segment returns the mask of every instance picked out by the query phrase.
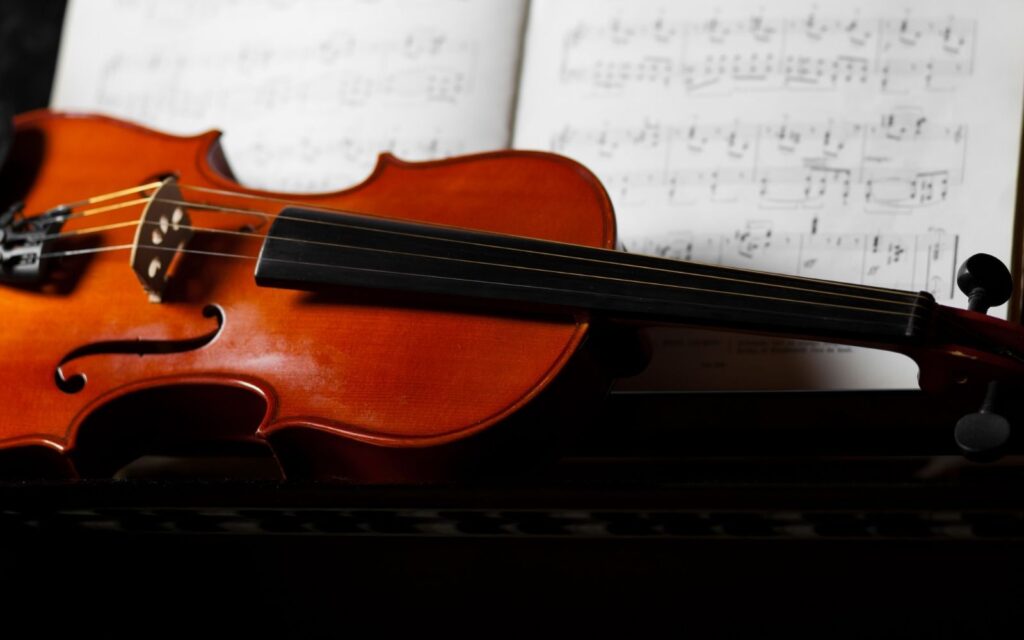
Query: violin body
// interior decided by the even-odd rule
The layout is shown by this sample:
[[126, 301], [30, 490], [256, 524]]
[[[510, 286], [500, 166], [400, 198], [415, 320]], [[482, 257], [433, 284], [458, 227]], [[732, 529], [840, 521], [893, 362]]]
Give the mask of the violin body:
[[[196, 434], [190, 423], [165, 428], [162, 434], [174, 440], [185, 436], [268, 442], [289, 473], [392, 480], [414, 477], [423, 452], [450, 450], [541, 402], [551, 385], [580, 386], [580, 393], [595, 393], [609, 378], [590, 370], [581, 386], [557, 383], [579, 358], [590, 327], [585, 311], [531, 313], [352, 290], [316, 293], [256, 286], [252, 261], [231, 256], [259, 252], [257, 237], [196, 234], [187, 247], [198, 252], [179, 255], [162, 300], [152, 302], [129, 267], [128, 251], [91, 251], [97, 247], [131, 244], [138, 207], [67, 221], [65, 235], [103, 223], [112, 228], [69, 238], [58, 246], [73, 249], [40, 283], [1, 285], [0, 448], [12, 453], [43, 450], [66, 461], [69, 475], [106, 467], [89, 462], [81, 443], [97, 441], [100, 433], [140, 444], [148, 439], [147, 424], [162, 421], [155, 407], [171, 405], [201, 414], [223, 415], [240, 394], [258, 400], [250, 422], [222, 433]], [[297, 196], [249, 190], [233, 181], [214, 131], [193, 137], [175, 137], [107, 118], [35, 112], [17, 118], [14, 145], [0, 175], [0, 207], [22, 200], [28, 213], [173, 176], [182, 184], [238, 193], [238, 198], [220, 196], [219, 206], [262, 207], [271, 221], [283, 205], [264, 199], [279, 198], [319, 208], [344, 210], [611, 249], [615, 241], [612, 206], [598, 179], [576, 162], [550, 154], [508, 151], [411, 164], [384, 154], [369, 179], [356, 187], [334, 193]], [[118, 414], [117, 425], [98, 426], [96, 421], [118, 403], [133, 410]], [[218, 217], [222, 228], [252, 229], [252, 218]], [[150, 403], [130, 399], [164, 397], [173, 391], [174, 402]]]

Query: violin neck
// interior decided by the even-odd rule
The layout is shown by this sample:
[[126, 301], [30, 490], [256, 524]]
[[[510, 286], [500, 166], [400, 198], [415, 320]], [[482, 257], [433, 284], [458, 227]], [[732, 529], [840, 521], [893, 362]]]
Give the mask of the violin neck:
[[350, 286], [505, 300], [559, 308], [583, 309], [615, 319], [738, 329], [788, 336], [894, 346], [915, 342], [923, 336], [935, 302], [930, 295], [734, 269], [541, 240], [395, 220], [292, 207], [282, 211], [269, 230], [257, 263], [256, 280], [260, 286], [313, 290]]

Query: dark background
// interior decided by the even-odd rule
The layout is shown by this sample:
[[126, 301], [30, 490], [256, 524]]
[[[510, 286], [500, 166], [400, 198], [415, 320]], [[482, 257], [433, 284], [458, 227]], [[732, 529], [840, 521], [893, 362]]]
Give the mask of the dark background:
[[62, 0], [16, 0], [4, 3], [0, 10], [0, 100], [4, 100], [15, 113], [47, 106], [49, 98], [65, 4]]
[[[232, 633], [259, 637], [330, 636], [406, 628], [438, 635], [484, 636], [667, 632], [703, 636], [924, 637], [1019, 636], [1024, 626], [1024, 514], [1021, 475], [1013, 465], [978, 467], [945, 457], [950, 473], [921, 474], [933, 456], [955, 454], [949, 428], [968, 403], [913, 394], [715, 394], [612, 397], [598, 422], [557, 467], [536, 474], [480, 484], [380, 487], [267, 482], [140, 481], [63, 483], [0, 482], [0, 611], [5, 625], [26, 624], [39, 636], [62, 627], [99, 637]], [[64, 3], [51, 0], [8, 0], [0, 5], [0, 97], [18, 112], [47, 105]], [[565, 524], [582, 515], [590, 528], [580, 532]], [[439, 526], [424, 533], [420, 519]], [[494, 521], [511, 527], [498, 534]]]

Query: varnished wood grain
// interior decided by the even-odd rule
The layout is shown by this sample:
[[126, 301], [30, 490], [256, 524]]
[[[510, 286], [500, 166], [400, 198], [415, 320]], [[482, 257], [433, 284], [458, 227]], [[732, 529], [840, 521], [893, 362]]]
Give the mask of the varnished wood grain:
[[[386, 447], [417, 447], [449, 443], [496, 424], [526, 404], [554, 380], [584, 339], [588, 326], [585, 315], [555, 317], [508, 314], [419, 300], [408, 306], [393, 297], [383, 298], [356, 291], [329, 296], [256, 287], [253, 276], [254, 261], [185, 254], [161, 304], [150, 303], [129, 266], [128, 251], [118, 251], [65, 260], [56, 274], [64, 284], [32, 289], [4, 286], [0, 298], [2, 365], [0, 369], [0, 448], [39, 444], [64, 452], [75, 447], [78, 427], [100, 406], [133, 391], [164, 385], [211, 383], [251, 389], [266, 399], [268, 410], [256, 432], [260, 437], [297, 426]], [[30, 213], [100, 193], [145, 183], [156, 176], [174, 173], [182, 183], [288, 198], [313, 205], [607, 247], [614, 245], [614, 224], [610, 202], [596, 179], [578, 164], [550, 154], [508, 151], [423, 163], [405, 163], [386, 155], [362, 185], [336, 193], [296, 197], [245, 190], [225, 176], [217, 132], [182, 139], [105, 118], [35, 112], [17, 118], [17, 141], [0, 183], [1, 206], [21, 197]], [[63, 356], [84, 345], [102, 341], [187, 339], [209, 332], [216, 324], [201, 312], [210, 303], [223, 308], [227, 323], [216, 341], [198, 350], [162, 355], [102, 354], [75, 359], [65, 367], [65, 375], [85, 374], [88, 383], [72, 395], [57, 388], [53, 372]], [[199, 233], [189, 248], [255, 255], [259, 240]], [[56, 247], [84, 247], [131, 242], [132, 228], [91, 235]], [[195, 224], [237, 228], [251, 219], [193, 212]], [[104, 223], [133, 220], [139, 208], [102, 217]], [[100, 217], [69, 221], [66, 230], [99, 223]], [[217, 201], [252, 208], [251, 199]], [[264, 202], [260, 207], [272, 214], [282, 205]]]

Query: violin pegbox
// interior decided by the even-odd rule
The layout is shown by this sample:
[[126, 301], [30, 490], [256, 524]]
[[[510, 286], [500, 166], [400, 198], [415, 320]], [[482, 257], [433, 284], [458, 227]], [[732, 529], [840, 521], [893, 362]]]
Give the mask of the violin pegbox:
[[130, 259], [131, 267], [148, 295], [151, 302], [158, 303], [162, 301], [163, 294], [172, 271], [172, 265], [193, 235], [193, 230], [183, 197], [173, 178], [166, 178], [153, 193], [143, 211], [137, 228]]

